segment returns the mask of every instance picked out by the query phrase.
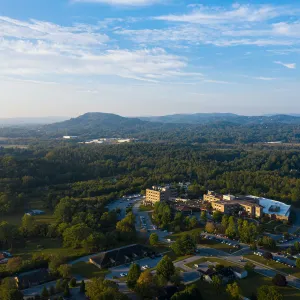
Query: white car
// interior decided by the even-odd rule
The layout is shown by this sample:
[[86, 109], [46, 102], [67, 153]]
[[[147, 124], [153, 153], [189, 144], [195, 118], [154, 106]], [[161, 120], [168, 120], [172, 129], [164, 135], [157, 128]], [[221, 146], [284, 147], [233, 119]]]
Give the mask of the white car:
[[120, 273], [121, 278], [122, 277], [126, 277], [127, 275], [127, 273]]
[[149, 266], [147, 265], [145, 265], [140, 268], [143, 270], [149, 269]]

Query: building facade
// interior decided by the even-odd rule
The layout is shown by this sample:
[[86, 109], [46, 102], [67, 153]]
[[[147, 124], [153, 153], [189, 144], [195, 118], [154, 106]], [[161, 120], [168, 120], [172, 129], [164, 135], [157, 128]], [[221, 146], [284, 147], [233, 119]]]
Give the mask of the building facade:
[[223, 195], [216, 193], [213, 191], [208, 191], [208, 193], [203, 195], [203, 200], [209, 202], [215, 202], [223, 200]]
[[147, 189], [146, 192], [146, 197], [145, 201], [148, 203], [155, 204], [156, 202], [165, 201], [169, 201], [171, 197], [172, 198], [176, 198], [177, 194], [177, 191], [171, 187], [168, 186], [164, 187], [157, 186], [153, 186], [151, 189]]
[[[266, 210], [267, 203], [276, 202], [273, 200], [265, 201], [261, 198], [252, 196], [242, 196], [236, 197], [233, 195], [221, 195], [216, 193], [212, 191], [208, 191], [208, 193], [203, 197], [204, 201], [211, 203], [212, 209], [216, 211], [219, 211], [225, 214], [231, 214], [235, 212], [246, 213], [250, 217], [255, 218], [259, 218], [263, 216], [263, 214], [270, 214], [270, 212]], [[280, 206], [279, 211], [273, 213], [273, 218], [282, 219], [288, 219], [287, 213], [278, 213], [284, 209], [280, 209], [287, 206], [281, 202], [281, 206], [277, 204], [276, 209]]]

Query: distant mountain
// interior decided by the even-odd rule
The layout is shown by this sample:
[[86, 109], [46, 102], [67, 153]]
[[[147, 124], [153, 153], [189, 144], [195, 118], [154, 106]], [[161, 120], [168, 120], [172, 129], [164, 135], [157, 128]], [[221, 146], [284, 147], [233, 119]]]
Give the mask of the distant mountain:
[[115, 114], [99, 113], [87, 113], [76, 118], [52, 124], [27, 127], [0, 127], [0, 137], [29, 137], [46, 139], [61, 138], [65, 135], [78, 136], [82, 141], [96, 138], [107, 137], [129, 137], [136, 138], [141, 141], [148, 142], [197, 143], [219, 143], [223, 144], [244, 143], [288, 142], [300, 142], [300, 117], [286, 115], [264, 116], [243, 116], [232, 114], [209, 114], [175, 115], [156, 117], [131, 118], [119, 116]]
[[284, 115], [257, 116], [245, 116], [228, 113], [197, 113], [193, 114], [178, 114], [162, 116], [154, 117], [141, 117], [140, 119], [145, 121], [166, 123], [189, 124], [197, 124], [201, 125], [206, 124], [227, 123], [231, 123], [243, 125], [252, 124], [282, 123], [289, 124], [300, 124], [300, 116]]
[[68, 119], [68, 117], [59, 117], [56, 116], [52, 117], [30, 117], [10, 118], [0, 118], [0, 126], [9, 126], [18, 125], [18, 126], [22, 125], [26, 125], [41, 124], [39, 125], [45, 124], [49, 124], [63, 121]]
[[137, 118], [130, 118], [124, 117], [114, 114], [106, 113], [94, 112], [92, 113], [87, 113], [76, 118], [53, 124], [47, 125], [42, 128], [47, 134], [64, 135], [70, 135], [93, 136], [98, 137], [117, 136], [121, 136], [125, 134], [129, 134], [137, 133], [143, 130], [148, 126], [153, 127], [152, 123], [148, 121], [144, 121]]

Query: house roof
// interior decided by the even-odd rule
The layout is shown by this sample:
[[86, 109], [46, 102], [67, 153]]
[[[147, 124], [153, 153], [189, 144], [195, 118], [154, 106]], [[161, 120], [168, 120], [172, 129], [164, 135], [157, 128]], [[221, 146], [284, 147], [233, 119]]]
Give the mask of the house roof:
[[100, 254], [90, 258], [91, 261], [102, 267], [103, 267], [114, 264], [117, 265], [132, 261], [133, 260], [138, 257], [143, 257], [148, 255], [150, 250], [147, 248], [141, 245], [135, 244], [124, 247], [120, 248], [119, 248], [104, 252], [100, 253]]
[[51, 277], [49, 273], [48, 269], [43, 268], [43, 269], [34, 270], [32, 271], [23, 273], [16, 276], [15, 279], [16, 279], [19, 286], [22, 287], [26, 287], [39, 284], [43, 282], [44, 282], [48, 281]]

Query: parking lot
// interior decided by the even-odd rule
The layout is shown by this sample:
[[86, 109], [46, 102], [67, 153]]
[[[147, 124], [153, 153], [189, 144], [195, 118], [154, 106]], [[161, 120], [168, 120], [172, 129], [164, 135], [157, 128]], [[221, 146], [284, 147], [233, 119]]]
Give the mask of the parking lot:
[[[295, 260], [294, 260], [288, 257], [290, 256], [284, 255], [280, 252], [274, 253], [274, 252], [272, 253], [273, 257], [273, 261], [274, 261], [280, 264], [293, 268], [297, 267], [296, 266]], [[253, 254], [257, 256], [264, 257], [265, 252], [267, 252], [268, 251], [261, 250], [258, 250], [253, 252]]]
[[[124, 265], [116, 267], [109, 269], [111, 273], [107, 274], [105, 278], [108, 279], [119, 278], [124, 277], [120, 275], [128, 274], [129, 270], [131, 264], [124, 264]], [[153, 258], [145, 258], [135, 262], [136, 263], [140, 265], [141, 267], [146, 266], [149, 268], [155, 268], [159, 262], [162, 258], [163, 257], [157, 257]]]
[[242, 244], [238, 241], [229, 239], [224, 235], [217, 234], [217, 235], [210, 234], [206, 233], [202, 233], [201, 236], [204, 242], [204, 244], [210, 245], [215, 248], [226, 252], [233, 253], [248, 247]]
[[140, 211], [139, 208], [143, 199], [142, 195], [132, 195], [110, 202], [106, 207], [109, 211], [114, 210], [119, 208], [121, 211], [118, 217], [120, 221], [122, 219], [126, 216], [126, 207], [132, 207], [132, 211], [136, 217], [136, 230], [142, 232], [146, 233], [150, 236], [151, 233], [157, 233], [161, 241], [168, 242], [165, 238], [171, 233], [164, 230], [160, 230], [156, 228], [153, 224], [148, 212], [144, 211]]
[[119, 220], [123, 219], [125, 217], [126, 213], [126, 208], [131, 207], [133, 207], [134, 204], [142, 199], [142, 196], [140, 195], [132, 195], [119, 199], [117, 199], [108, 204], [106, 207], [109, 211], [115, 210], [119, 208], [121, 211], [118, 217]]

